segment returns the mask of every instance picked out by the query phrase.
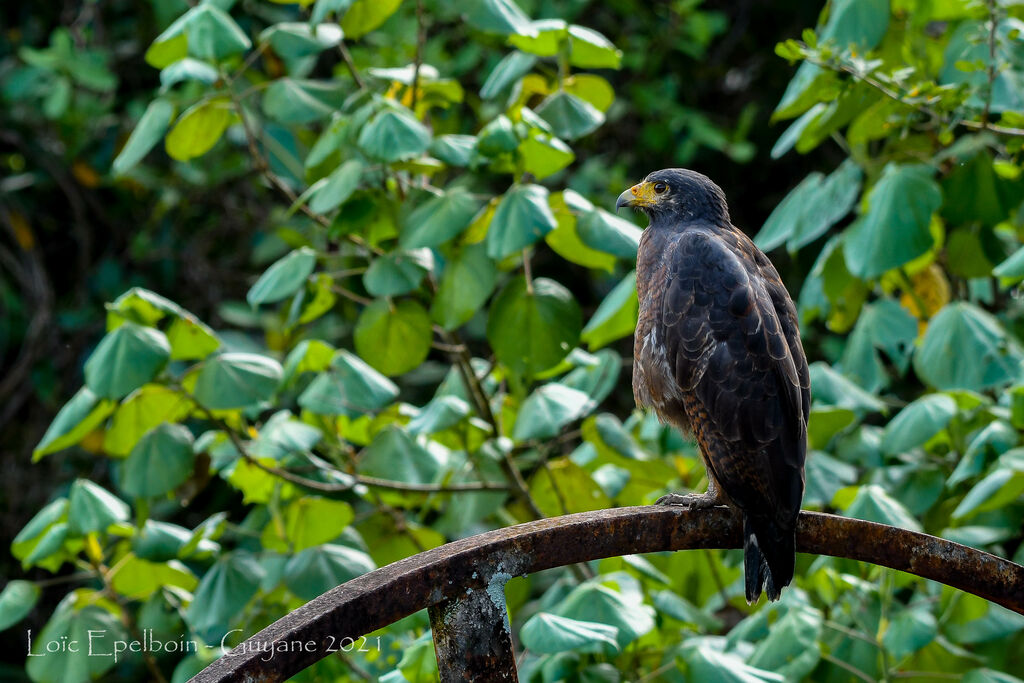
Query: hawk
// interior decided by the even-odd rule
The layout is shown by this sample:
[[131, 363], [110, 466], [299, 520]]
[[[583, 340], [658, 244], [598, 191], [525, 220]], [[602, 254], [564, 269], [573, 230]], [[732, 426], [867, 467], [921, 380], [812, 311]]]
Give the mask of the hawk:
[[770, 600], [778, 600], [781, 589], [792, 581], [795, 559], [795, 526], [803, 495], [810, 385], [808, 367], [800, 339], [795, 307], [774, 266], [760, 249], [731, 222], [724, 192], [705, 175], [686, 169], [657, 170], [619, 196], [615, 208], [632, 207], [647, 214], [650, 224], [641, 237], [637, 261], [638, 321], [634, 342], [633, 391], [638, 406], [653, 408], [662, 421], [695, 435], [708, 474], [708, 491], [701, 495], [666, 494], [657, 503], [701, 508], [726, 504], [738, 509], [743, 517], [745, 597], [753, 605], [765, 589]]

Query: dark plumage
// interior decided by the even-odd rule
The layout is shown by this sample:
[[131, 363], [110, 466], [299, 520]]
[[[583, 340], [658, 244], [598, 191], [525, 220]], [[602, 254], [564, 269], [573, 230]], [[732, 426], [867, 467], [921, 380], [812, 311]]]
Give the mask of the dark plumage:
[[746, 601], [754, 603], [764, 588], [772, 601], [793, 578], [795, 555], [795, 524], [803, 496], [807, 422], [810, 404], [808, 367], [800, 340], [795, 308], [775, 268], [751, 240], [731, 223], [724, 193], [707, 177], [686, 169], [668, 169], [655, 172], [620, 196], [616, 207], [631, 206], [646, 213], [651, 222], [641, 238], [637, 262], [637, 284], [640, 306], [634, 349], [633, 389], [637, 405], [652, 407], [663, 421], [695, 434], [707, 469], [709, 488], [703, 496], [670, 494], [657, 502], [702, 507], [728, 503], [742, 511], [744, 523]]

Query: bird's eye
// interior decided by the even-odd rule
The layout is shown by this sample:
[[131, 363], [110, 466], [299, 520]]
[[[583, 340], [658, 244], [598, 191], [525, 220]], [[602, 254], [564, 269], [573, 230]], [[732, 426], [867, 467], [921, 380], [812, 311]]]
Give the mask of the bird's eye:
[[660, 194], [664, 193], [667, 189], [667, 185], [663, 182], [657, 182], [654, 186], [654, 190], [656, 194]]

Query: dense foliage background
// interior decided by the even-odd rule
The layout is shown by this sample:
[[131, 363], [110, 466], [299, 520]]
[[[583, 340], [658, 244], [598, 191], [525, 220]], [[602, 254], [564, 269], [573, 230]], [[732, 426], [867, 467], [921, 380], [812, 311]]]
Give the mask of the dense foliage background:
[[[0, 348], [6, 539], [12, 540], [0, 605], [5, 681], [185, 680], [230, 644], [347, 578], [449, 540], [541, 516], [652, 501], [667, 490], [705, 487], [695, 446], [634, 409], [629, 385], [637, 224], [608, 212], [620, 191], [655, 168], [684, 165], [703, 171], [724, 186], [735, 220], [772, 254], [799, 304], [814, 393], [805, 506], [934, 533], [1022, 561], [1024, 380], [1018, 283], [1024, 276], [1024, 7], [1007, 0], [833, 0], [822, 8], [774, 9], [761, 3], [375, 0], [140, 2], [5, 5], [0, 58]], [[1024, 668], [1024, 619], [972, 596], [877, 567], [800, 555], [796, 582], [777, 605], [746, 607], [738, 552], [686, 552], [616, 559], [510, 580], [506, 590], [525, 681], [773, 681], [928, 680], [1013, 681]], [[328, 658], [299, 677], [304, 680], [433, 681], [435, 667], [425, 614], [382, 630], [371, 649]], [[25, 660], [27, 630], [40, 644], [102, 630], [113, 639], [211, 643], [197, 652], [89, 657], [63, 651]]]

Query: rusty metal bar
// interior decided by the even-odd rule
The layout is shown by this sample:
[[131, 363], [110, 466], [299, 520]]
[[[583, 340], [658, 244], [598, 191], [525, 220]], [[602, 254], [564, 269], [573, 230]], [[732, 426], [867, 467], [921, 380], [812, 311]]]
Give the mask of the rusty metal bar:
[[[740, 522], [727, 507], [695, 511], [676, 507], [648, 506], [608, 509], [534, 521], [455, 541], [397, 562], [342, 584], [281, 618], [211, 664], [191, 680], [197, 683], [218, 683], [232, 681], [282, 681], [330, 654], [329, 644], [369, 633], [422, 609], [442, 604], [468, 592], [486, 591], [496, 575], [518, 576], [554, 567], [619, 555], [688, 549], [735, 548], [740, 547]], [[847, 558], [889, 567], [953, 586], [1024, 614], [1024, 567], [982, 551], [928, 535], [879, 524], [819, 513], [801, 512], [797, 530], [797, 551]], [[315, 647], [287, 647], [293, 643], [311, 643]], [[270, 648], [276, 655], [264, 657]]]
[[485, 589], [468, 589], [454, 598], [433, 605], [428, 608], [441, 683], [454, 683], [477, 680], [514, 682], [518, 679], [504, 592], [504, 585], [511, 576], [500, 571], [492, 575]]

